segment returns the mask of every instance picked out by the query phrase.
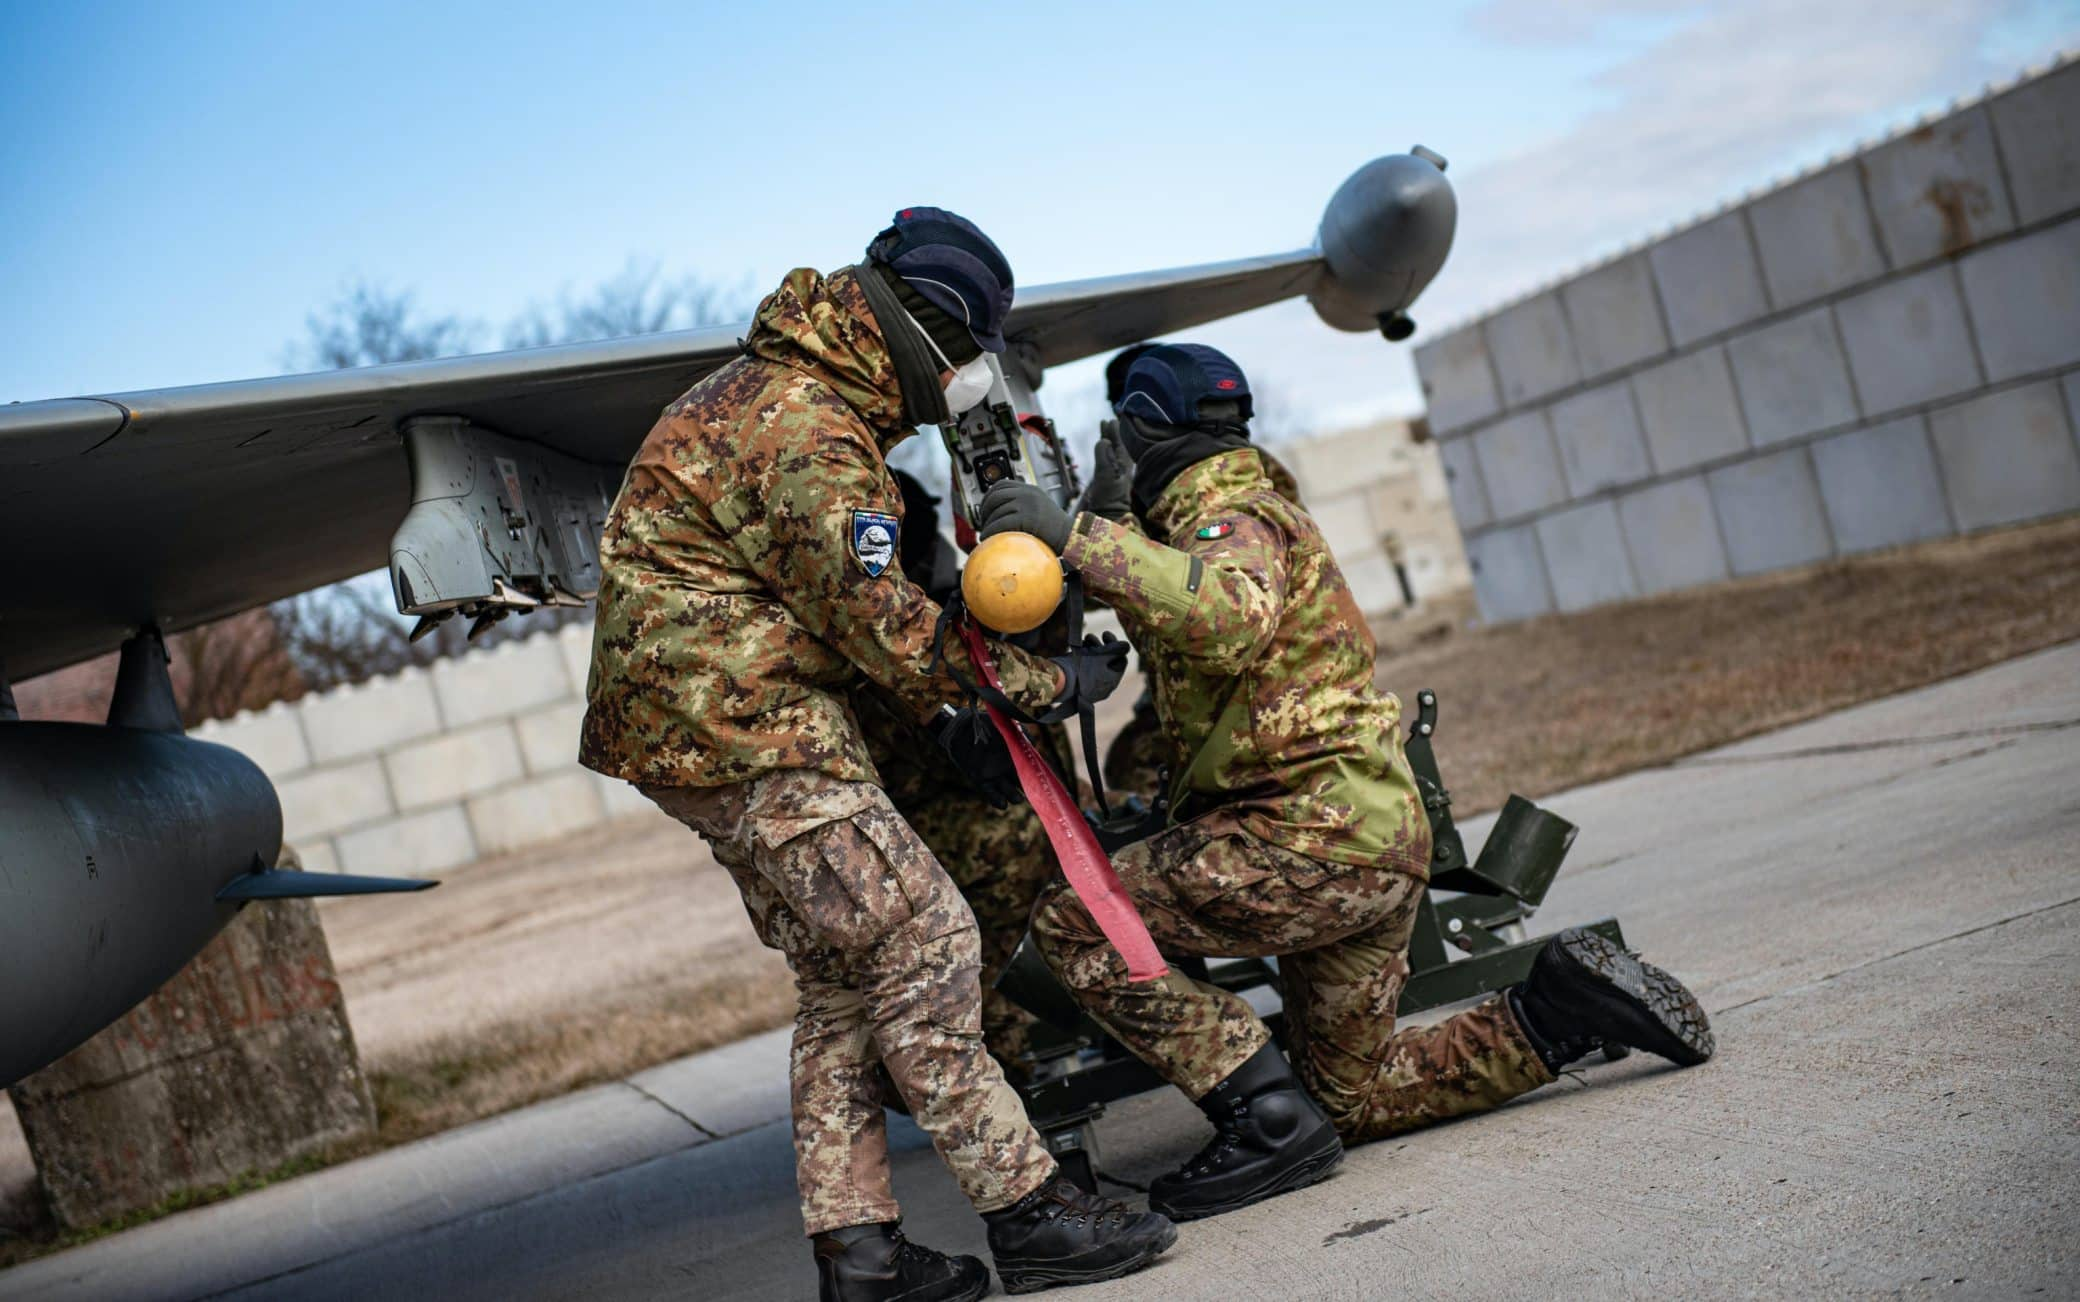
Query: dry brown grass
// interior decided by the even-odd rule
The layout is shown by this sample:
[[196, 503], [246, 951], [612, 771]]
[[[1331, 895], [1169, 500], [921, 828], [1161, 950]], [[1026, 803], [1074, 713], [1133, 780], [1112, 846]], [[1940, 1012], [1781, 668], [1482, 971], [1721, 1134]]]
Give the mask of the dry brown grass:
[[688, 982], [534, 1020], [452, 1033], [431, 1043], [381, 1060], [369, 1073], [381, 1122], [374, 1147], [387, 1147], [594, 1084], [624, 1078], [650, 1067], [788, 1023], [794, 1012], [794, 991], [784, 972], [760, 971], [746, 977], [714, 977], [702, 983]]
[[1382, 656], [1378, 681], [1407, 699], [1426, 686], [1440, 695], [1439, 759], [1459, 813], [1495, 808], [1512, 789], [1533, 797], [1647, 766], [1985, 666], [2080, 635], [2080, 519], [2071, 518], [2025, 529], [1954, 540], [1574, 614], [1485, 629], [1440, 632]]

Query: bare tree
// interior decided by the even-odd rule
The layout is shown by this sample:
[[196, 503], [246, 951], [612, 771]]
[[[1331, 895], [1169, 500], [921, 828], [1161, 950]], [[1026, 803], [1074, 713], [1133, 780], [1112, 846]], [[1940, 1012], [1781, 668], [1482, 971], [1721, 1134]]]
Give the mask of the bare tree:
[[656, 263], [631, 259], [620, 272], [584, 295], [574, 297], [566, 287], [553, 307], [537, 302], [512, 323], [505, 332], [506, 346], [518, 348], [648, 334], [742, 320], [748, 295], [743, 289], [727, 289], [692, 275], [664, 280]]
[[475, 324], [457, 315], [422, 317], [416, 312], [412, 294], [363, 281], [348, 286], [332, 304], [306, 318], [307, 339], [289, 349], [286, 361], [294, 369], [341, 369], [454, 355], [470, 351], [481, 332]]
[[168, 639], [172, 676], [183, 722], [190, 727], [209, 719], [227, 718], [243, 710], [262, 708], [276, 700], [295, 699], [307, 689], [307, 682], [277, 620], [269, 610], [253, 610], [175, 634]]

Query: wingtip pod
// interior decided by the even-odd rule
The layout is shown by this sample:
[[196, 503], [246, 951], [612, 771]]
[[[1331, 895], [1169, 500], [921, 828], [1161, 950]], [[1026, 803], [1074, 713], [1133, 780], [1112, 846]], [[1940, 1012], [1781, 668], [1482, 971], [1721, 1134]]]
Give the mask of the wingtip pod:
[[1338, 189], [1325, 210], [1317, 239], [1326, 268], [1320, 282], [1308, 298], [1324, 323], [1345, 331], [1380, 330], [1391, 342], [1407, 338], [1415, 327], [1406, 310], [1445, 264], [1456, 226], [1456, 198], [1444, 174], [1445, 159], [1418, 145], [1410, 153], [1377, 158], [1358, 169]]

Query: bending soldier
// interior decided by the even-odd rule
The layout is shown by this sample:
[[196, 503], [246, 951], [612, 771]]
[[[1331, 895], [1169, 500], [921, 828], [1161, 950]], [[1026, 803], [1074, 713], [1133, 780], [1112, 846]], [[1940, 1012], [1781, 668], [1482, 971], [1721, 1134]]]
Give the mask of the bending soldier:
[[[1399, 702], [1374, 687], [1375, 644], [1313, 520], [1274, 488], [1247, 437], [1251, 405], [1244, 375], [1213, 348], [1160, 345], [1132, 359], [1112, 432], [1134, 463], [1128, 484], [1094, 482], [1074, 520], [1042, 494], [999, 485], [982, 504], [982, 535], [1018, 528], [1047, 540], [1081, 571], [1087, 590], [1119, 612], [1153, 680], [1154, 704], [1175, 760], [1168, 828], [1115, 854], [1114, 863], [1160, 947], [1169, 955], [1279, 956], [1292, 1066], [1242, 998], [1178, 974], [1135, 984], [1077, 899], [1050, 886], [1035, 913], [1033, 934], [1049, 965], [1097, 1022], [1197, 1102], [1217, 1132], [1192, 1162], [1151, 1184], [1151, 1206], [1181, 1220], [1221, 1213], [1318, 1180], [1340, 1161], [1342, 1141], [1358, 1142], [1488, 1108], [1549, 1082], [1599, 1043], [1624, 1043], [1687, 1065], [1706, 1060], [1714, 1047], [1703, 1011], [1678, 981], [1585, 931], [1561, 932], [1537, 957], [1529, 980], [1435, 1026], [1395, 1030], [1395, 1014], [1430, 855], [1430, 832], [1399, 740]], [[1132, 507], [1114, 519], [1100, 505], [1124, 497]]]
[[[956, 883], [975, 916], [980, 942], [981, 1024], [985, 1044], [1014, 1085], [1026, 1083], [1033, 1017], [993, 987], [1025, 934], [1039, 890], [1056, 870], [1052, 851], [1038, 816], [1018, 798], [1008, 802], [979, 788], [934, 742], [897, 698], [867, 681], [853, 688], [851, 700], [867, 749], [890, 801]], [[941, 605], [959, 586], [959, 555], [937, 528], [939, 499], [903, 470], [893, 473], [905, 506], [898, 558], [906, 575]], [[1029, 730], [1061, 771], [1069, 772], [1056, 727]]]
[[[580, 757], [592, 769], [627, 780], [707, 840], [737, 884], [760, 939], [786, 954], [800, 989], [791, 1069], [798, 1184], [825, 1299], [976, 1298], [988, 1288], [988, 1273], [975, 1257], [952, 1258], [905, 1242], [896, 1229], [877, 1058], [973, 1204], [985, 1217], [998, 1272], [1011, 1292], [1127, 1273], [1148, 1263], [1175, 1239], [1166, 1219], [1085, 1195], [1064, 1178], [981, 1042], [978, 932], [960, 892], [883, 793], [843, 693], [863, 673], [924, 721], [959, 694], [954, 680], [931, 669], [936, 606], [894, 566], [903, 507], [883, 458], [918, 422], [942, 423], [981, 399], [1013, 294], [1011, 270], [994, 244], [965, 219], [932, 208], [908, 208], [873, 242], [865, 263], [826, 275], [798, 268], [762, 301], [741, 353], [666, 408], [633, 461], [604, 531], [599, 611]], [[1073, 653], [1052, 662], [1003, 647], [998, 661], [1006, 692], [1030, 710], [1100, 698], [1118, 684], [1123, 658]], [[995, 735], [958, 716], [942, 720], [936, 734], [967, 770], [1009, 766]]]

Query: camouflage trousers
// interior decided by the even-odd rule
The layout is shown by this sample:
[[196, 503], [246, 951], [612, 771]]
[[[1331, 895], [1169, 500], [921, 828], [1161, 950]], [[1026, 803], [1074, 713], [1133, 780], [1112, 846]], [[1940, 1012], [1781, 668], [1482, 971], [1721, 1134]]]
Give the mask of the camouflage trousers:
[[954, 884], [878, 787], [805, 770], [786, 770], [715, 788], [641, 788], [656, 804], [704, 837], [737, 884], [760, 940], [785, 954], [798, 984], [798, 1005], [791, 1061], [792, 1112], [799, 1188], [807, 1233], [896, 1219], [877, 1062], [883, 1065], [969, 1200], [982, 1212], [1007, 1206], [1050, 1180], [1057, 1166], [981, 1040], [979, 942], [973, 916]]
[[[1425, 883], [1401, 871], [1336, 864], [1298, 855], [1231, 828], [1212, 827], [1217, 815], [1166, 830], [1117, 853], [1113, 863], [1165, 956], [1276, 956], [1282, 977], [1289, 1053], [1296, 1071], [1348, 1142], [1371, 1140], [1462, 1114], [1489, 1109], [1553, 1079], [1499, 994], [1436, 1025], [1396, 1030], [1396, 1006], [1409, 973], [1407, 950]], [[1158, 981], [1135, 983], [1076, 896], [1057, 881], [1044, 892], [1032, 925], [1041, 953], [1084, 1008], [1113, 1036], [1195, 1100], [1209, 1091], [1270, 1040], [1269, 1030], [1240, 997], [1173, 971]]]
[[901, 813], [957, 885], [974, 914], [980, 941], [981, 1022], [986, 1046], [1014, 1083], [1025, 1083], [1034, 1017], [995, 989], [994, 984], [1025, 935], [1039, 891], [1054, 873], [1054, 859], [1044, 830], [1033, 810], [1023, 804], [997, 810], [980, 798], [953, 794]]

